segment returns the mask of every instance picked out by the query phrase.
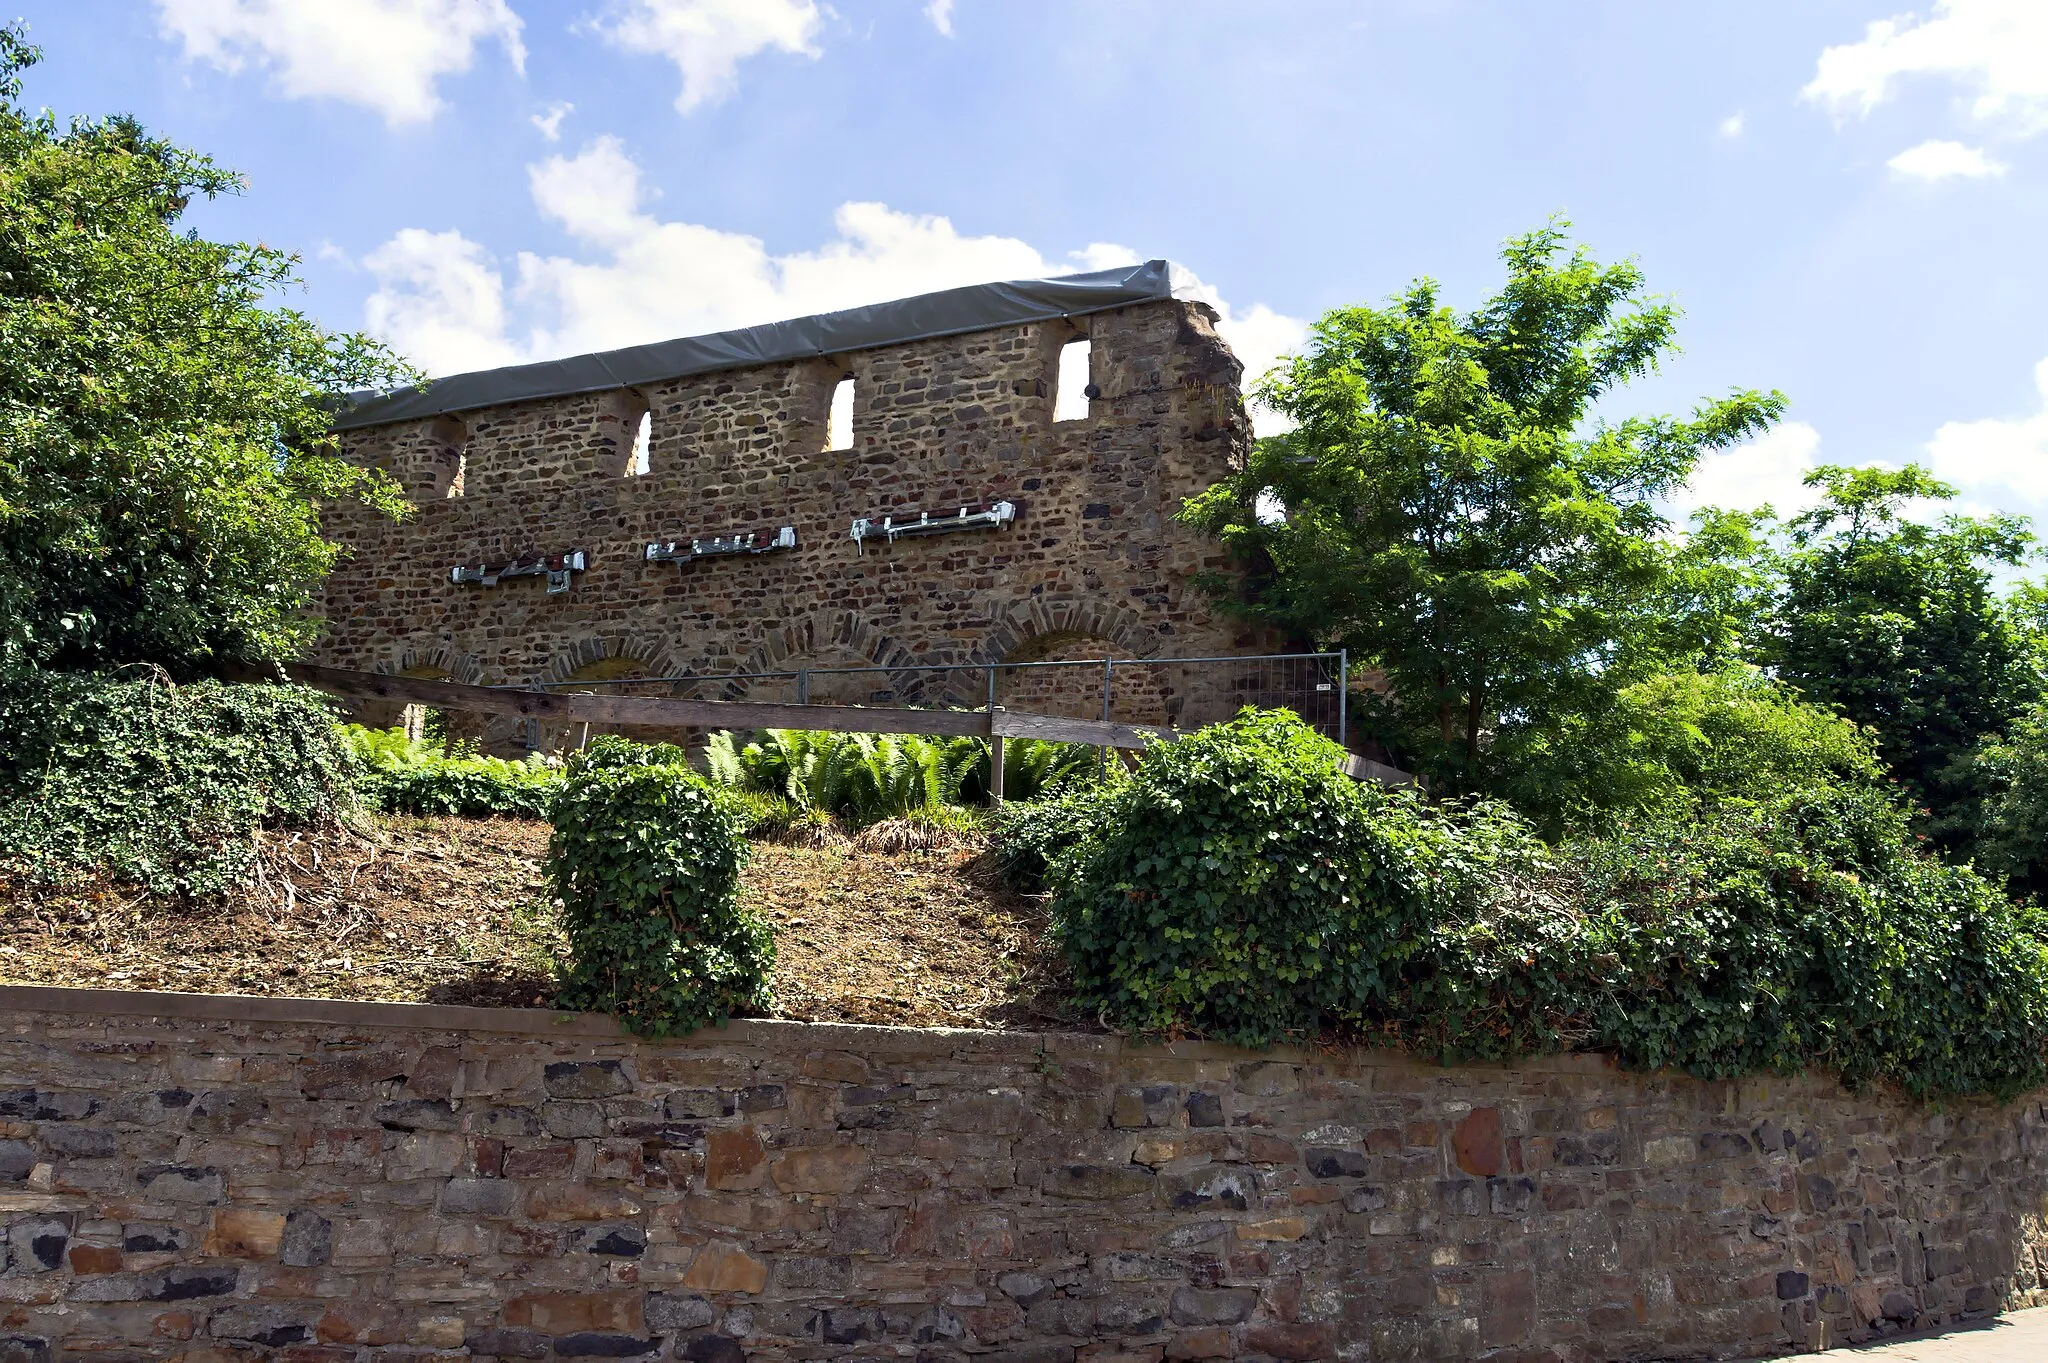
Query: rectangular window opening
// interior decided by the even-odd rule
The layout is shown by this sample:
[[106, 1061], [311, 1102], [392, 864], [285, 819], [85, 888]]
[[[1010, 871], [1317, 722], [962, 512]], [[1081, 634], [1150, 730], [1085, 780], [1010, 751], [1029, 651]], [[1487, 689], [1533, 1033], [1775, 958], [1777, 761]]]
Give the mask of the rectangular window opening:
[[630, 476], [644, 476], [650, 473], [651, 416], [649, 411], [640, 416], [636, 432], [629, 469]]
[[1053, 420], [1059, 422], [1085, 419], [1089, 416], [1093, 385], [1091, 381], [1091, 343], [1087, 338], [1068, 341], [1060, 351], [1056, 381]]
[[850, 450], [854, 443], [853, 426], [854, 380], [847, 376], [835, 386], [828, 414], [827, 450]]

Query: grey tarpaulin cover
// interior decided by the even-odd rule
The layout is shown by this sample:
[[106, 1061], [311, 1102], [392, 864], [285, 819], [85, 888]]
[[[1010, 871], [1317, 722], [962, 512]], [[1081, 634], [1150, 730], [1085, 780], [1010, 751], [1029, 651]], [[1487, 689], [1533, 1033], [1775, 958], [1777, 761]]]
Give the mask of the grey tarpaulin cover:
[[1174, 296], [1175, 271], [1162, 259], [1136, 265], [1065, 276], [962, 287], [889, 302], [740, 329], [567, 358], [449, 376], [412, 389], [352, 394], [334, 420], [334, 429], [345, 430], [522, 401], [612, 389], [738, 367], [816, 357], [1065, 316], [1075, 316]]

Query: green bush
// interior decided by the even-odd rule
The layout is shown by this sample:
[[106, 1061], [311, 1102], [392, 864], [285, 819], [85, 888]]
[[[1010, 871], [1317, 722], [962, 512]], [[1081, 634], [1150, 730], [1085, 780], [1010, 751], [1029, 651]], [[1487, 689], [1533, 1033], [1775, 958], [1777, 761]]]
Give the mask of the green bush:
[[1135, 776], [1103, 798], [1097, 830], [1055, 862], [1053, 917], [1073, 972], [1077, 1005], [1123, 1028], [1156, 1033], [1196, 1032], [1241, 1044], [1262, 1044], [1331, 1024], [1355, 1023], [1396, 982], [1402, 958], [1417, 944], [1429, 902], [1419, 860], [1407, 847], [1430, 836], [1419, 799], [1357, 784], [1342, 774], [1342, 751], [1289, 713], [1246, 711], [1234, 720], [1147, 750]]
[[1336, 751], [1289, 716], [1252, 713], [1148, 754], [1131, 782], [1087, 801], [1007, 815], [999, 846], [1050, 859], [1055, 913], [1084, 1011], [1131, 1030], [1260, 1044], [1321, 1030], [1393, 1040], [1446, 1058], [1508, 1059], [1570, 1048], [1611, 1052], [1636, 1069], [1679, 1068], [1709, 1079], [1823, 1067], [1856, 1085], [1882, 1078], [1921, 1095], [1980, 1093], [2010, 1096], [2048, 1080], [2048, 917], [1924, 852], [1896, 795], [1870, 781], [1691, 803], [1679, 816], [1636, 818], [1552, 848], [1508, 805], [1490, 801], [1428, 805], [1411, 793], [1356, 786], [1337, 775]]
[[1041, 799], [1011, 801], [1004, 805], [995, 823], [994, 849], [999, 866], [1007, 878], [1020, 889], [1035, 892], [1045, 888], [1054, 864], [1095, 830], [1105, 816], [1104, 802], [1115, 789], [1113, 785], [1077, 785]]
[[974, 738], [934, 739], [911, 735], [877, 735], [770, 729], [742, 747], [730, 732], [715, 733], [706, 752], [707, 773], [714, 782], [734, 789], [783, 797], [799, 809], [837, 817], [856, 827], [966, 801], [970, 794], [963, 790], [985, 750]]
[[85, 869], [159, 894], [215, 896], [239, 885], [254, 864], [258, 828], [310, 825], [349, 805], [356, 764], [337, 736], [327, 700], [307, 688], [203, 681], [177, 687], [160, 675], [126, 678], [20, 670], [0, 678], [0, 860], [38, 879], [51, 880]]
[[439, 743], [409, 740], [402, 729], [373, 730], [350, 724], [341, 730], [365, 771], [361, 786], [366, 799], [380, 810], [420, 815], [495, 816], [547, 818], [551, 802], [562, 781], [562, 770], [537, 756], [515, 762], [464, 751], [446, 754]]
[[771, 929], [738, 905], [738, 878], [748, 853], [745, 810], [691, 770], [681, 749], [604, 737], [571, 759], [567, 778], [553, 804], [554, 829], [544, 871], [559, 903], [573, 958], [564, 969], [560, 1006], [613, 1012], [631, 1030], [650, 1037], [676, 1034], [771, 1006], [767, 980], [775, 958]]
[[1918, 849], [1899, 803], [1874, 790], [1791, 794], [1769, 804], [1718, 806], [1698, 820], [1646, 822], [1517, 860], [1460, 903], [1441, 903], [1426, 949], [1413, 958], [1403, 990], [1384, 1015], [1388, 1031], [1445, 1057], [1506, 1058], [1570, 1046], [1610, 1051], [1635, 1068], [1681, 1068], [1708, 1079], [1816, 1067], [1839, 1071], [1852, 1084], [1882, 1076], [1916, 1093], [2016, 1093], [2048, 1079], [2048, 946], [2035, 913], [2016, 908], [1970, 870], [1948, 866]]

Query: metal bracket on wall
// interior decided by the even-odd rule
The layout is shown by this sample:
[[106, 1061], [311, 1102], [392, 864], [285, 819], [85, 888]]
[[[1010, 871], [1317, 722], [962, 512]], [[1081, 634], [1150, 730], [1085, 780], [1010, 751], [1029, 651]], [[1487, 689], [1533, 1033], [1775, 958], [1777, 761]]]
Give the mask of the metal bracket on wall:
[[537, 554], [520, 555], [503, 565], [458, 565], [450, 570], [450, 581], [457, 584], [497, 585], [502, 579], [527, 576], [545, 576], [549, 595], [569, 591], [573, 573], [586, 570], [588, 563], [588, 551], [579, 549], [553, 555]]
[[864, 541], [870, 537], [880, 537], [891, 543], [900, 538], [980, 528], [997, 528], [1011, 523], [1017, 516], [1018, 508], [1014, 503], [1004, 500], [985, 504], [962, 506], [954, 514], [907, 513], [902, 519], [886, 515], [878, 521], [868, 518], [858, 518], [852, 521], [850, 536], [856, 543], [858, 553], [864, 551]]
[[764, 531], [709, 538], [646, 543], [645, 560], [649, 562], [674, 562], [680, 567], [697, 558], [718, 556], [765, 553], [796, 549], [797, 535], [794, 526], [784, 526], [773, 532]]

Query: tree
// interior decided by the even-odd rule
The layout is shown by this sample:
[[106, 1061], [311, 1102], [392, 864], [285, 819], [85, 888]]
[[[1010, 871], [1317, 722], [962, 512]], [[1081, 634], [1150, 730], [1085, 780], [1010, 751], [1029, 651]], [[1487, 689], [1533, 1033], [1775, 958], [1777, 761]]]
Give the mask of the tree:
[[2000, 731], [2041, 692], [2016, 612], [1994, 592], [1992, 568], [2020, 564], [2033, 538], [2022, 517], [1948, 515], [1933, 523], [1907, 518], [1914, 503], [1949, 501], [1956, 490], [1911, 465], [1902, 469], [1821, 467], [1807, 474], [1806, 483], [1822, 490], [1821, 504], [1785, 523], [1785, 547], [1774, 556], [1778, 590], [1752, 649], [1754, 657], [1806, 696], [1875, 731], [1879, 752], [1915, 801], [1930, 811], [1926, 830], [1945, 850], [1966, 854], [1972, 849], [1982, 792], [1972, 757], [1981, 740]]
[[1315, 323], [1309, 349], [1259, 387], [1261, 401], [1297, 423], [1292, 431], [1258, 441], [1245, 469], [1187, 503], [1182, 518], [1219, 536], [1244, 568], [1240, 576], [1204, 579], [1225, 607], [1327, 646], [1341, 646], [1386, 676], [1392, 698], [1380, 721], [1398, 755], [1455, 789], [1484, 785], [1492, 735], [1537, 722], [1662, 666], [1674, 650], [1720, 647], [1731, 637], [1717, 559], [1672, 543], [1653, 502], [1683, 481], [1703, 451], [1735, 443], [1767, 428], [1784, 409], [1782, 394], [1743, 392], [1702, 404], [1688, 421], [1661, 416], [1605, 421], [1593, 409], [1613, 389], [1651, 370], [1672, 347], [1677, 309], [1647, 296], [1636, 264], [1598, 265], [1581, 246], [1566, 254], [1565, 223], [1554, 223], [1506, 243], [1507, 285], [1463, 317], [1440, 304], [1436, 283], [1421, 279], [1383, 308], [1337, 308]]
[[213, 243], [177, 226], [192, 197], [240, 192], [239, 178], [208, 158], [150, 136], [128, 117], [58, 123], [20, 107], [21, 73], [41, 56], [16, 27], [0, 29], [0, 665], [88, 669], [146, 660], [187, 676], [221, 660], [278, 658], [305, 646], [318, 624], [307, 613], [315, 588], [339, 551], [319, 536], [318, 501], [357, 498], [394, 512], [404, 506], [390, 480], [341, 461], [327, 432], [333, 398], [353, 388], [404, 381], [411, 372], [371, 339], [326, 331], [298, 312], [266, 304], [294, 279], [295, 257], [262, 245]]

